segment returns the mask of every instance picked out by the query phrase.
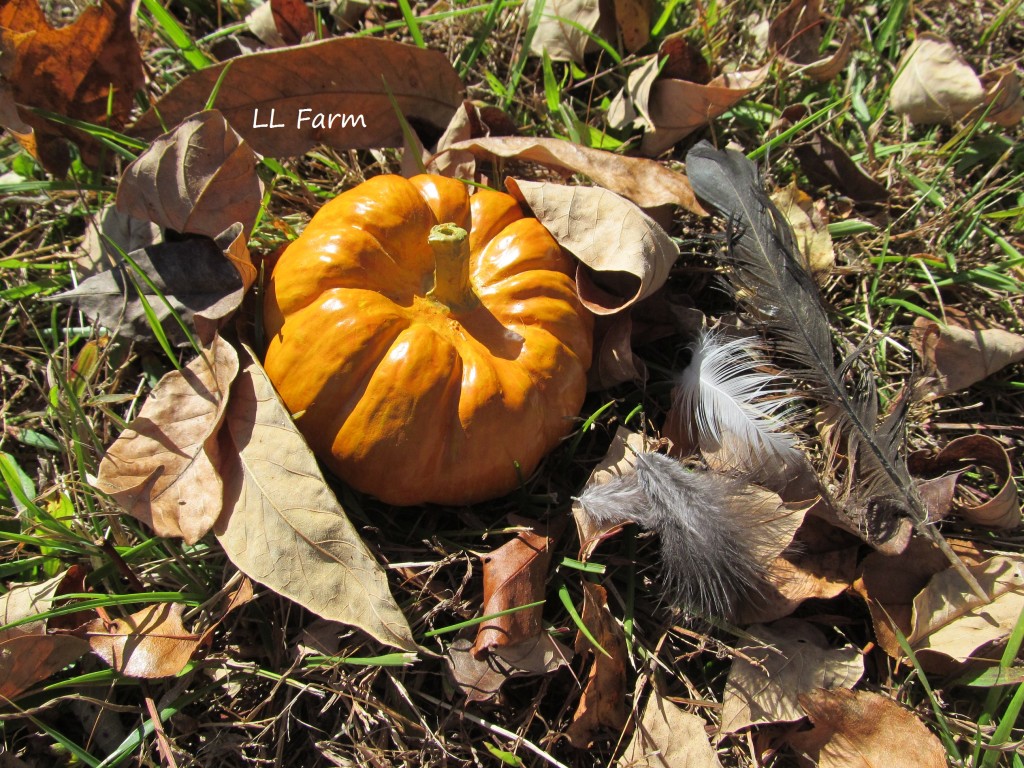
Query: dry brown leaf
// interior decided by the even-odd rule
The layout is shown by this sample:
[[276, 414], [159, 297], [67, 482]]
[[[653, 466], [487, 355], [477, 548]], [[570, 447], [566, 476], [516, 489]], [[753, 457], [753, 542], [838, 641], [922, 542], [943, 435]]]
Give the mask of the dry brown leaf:
[[935, 575], [913, 601], [911, 627], [908, 642], [918, 655], [933, 653], [941, 654], [958, 662], [965, 662], [984, 646], [1006, 640], [1024, 609], [1024, 559], [1017, 557], [995, 556], [980, 564], [968, 567], [990, 600], [985, 603], [965, 584], [963, 578], [949, 567]]
[[769, 570], [768, 582], [759, 596], [741, 607], [737, 622], [742, 624], [771, 622], [788, 616], [804, 601], [812, 598], [829, 599], [840, 595], [852, 585], [855, 579], [860, 540], [848, 533], [829, 524], [820, 518], [807, 515], [793, 538], [791, 546], [776, 558]]
[[920, 317], [915, 320], [911, 342], [925, 366], [928, 373], [936, 378], [929, 386], [932, 395], [940, 395], [964, 389], [988, 377], [1008, 365], [1024, 360], [1024, 337], [998, 328], [962, 327], [955, 325], [943, 325]]
[[795, 181], [789, 185], [773, 192], [771, 198], [791, 225], [799, 253], [804, 257], [806, 265], [819, 283], [823, 283], [831, 272], [835, 263], [835, 254], [831, 237], [828, 230], [828, 218], [827, 209], [823, 204], [817, 203], [808, 195], [799, 189]]
[[[581, 146], [572, 142], [550, 138], [514, 137], [485, 137], [448, 145], [444, 152], [468, 151], [478, 155], [517, 159], [587, 176], [597, 185], [626, 198], [642, 208], [653, 208], [664, 205], [677, 205], [697, 215], [708, 215], [697, 201], [685, 175], [672, 171], [661, 164], [644, 158], [633, 158], [601, 150]], [[445, 156], [441, 151], [431, 161], [431, 165]]]
[[625, 662], [627, 653], [623, 631], [616, 623], [607, 605], [607, 592], [599, 585], [583, 580], [584, 602], [581, 620], [606, 653], [596, 650], [582, 633], [577, 633], [576, 653], [591, 652], [594, 658], [579, 704], [566, 733], [569, 742], [578, 748], [587, 748], [603, 729], [617, 735], [621, 732], [629, 718], [625, 704], [626, 688], [626, 673]]
[[313, 12], [302, 0], [267, 0], [245, 18], [251, 32], [267, 45], [274, 48], [300, 44], [306, 35], [314, 35], [316, 27]]
[[220, 470], [224, 481], [224, 511], [215, 528], [220, 543], [234, 564], [247, 576], [322, 617], [358, 627], [381, 642], [410, 651], [417, 649], [407, 622], [389, 591], [384, 571], [372, 557], [324, 479], [314, 457], [263, 371], [248, 350], [244, 367], [234, 383], [222, 433], [223, 457]]
[[985, 97], [984, 87], [974, 70], [963, 60], [953, 43], [943, 37], [930, 33], [920, 33], [905, 52], [897, 68], [897, 75], [890, 89], [890, 107], [898, 114], [907, 116], [913, 123], [924, 124], [940, 123], [950, 124], [963, 117], [982, 102]]
[[434, 155], [425, 159], [425, 167], [429, 172], [454, 178], [473, 179], [475, 174], [476, 160], [471, 152], [457, 149], [456, 145], [474, 138], [476, 128], [480, 126], [479, 111], [468, 99], [456, 111], [438, 142]]
[[801, 696], [799, 701], [815, 726], [811, 731], [793, 734], [789, 740], [794, 747], [808, 754], [819, 768], [944, 768], [947, 764], [945, 752], [940, 742], [915, 715], [901, 707], [892, 700], [875, 693], [840, 689], [811, 691]]
[[548, 674], [568, 665], [573, 654], [569, 649], [546, 634], [540, 634], [515, 644], [494, 647], [480, 659], [474, 654], [471, 642], [467, 639], [456, 640], [449, 648], [445, 657], [454, 680], [470, 702], [490, 701], [497, 698], [504, 682], [514, 677], [537, 676]]
[[[483, 616], [544, 600], [545, 586], [552, 554], [553, 538], [549, 537], [546, 527], [534, 521], [516, 520], [515, 524], [524, 528], [516, 537], [483, 557]], [[484, 622], [479, 627], [472, 651], [477, 658], [500, 646], [519, 645], [543, 632], [542, 620], [543, 605], [517, 611]]]
[[[851, 159], [848, 153], [820, 131], [813, 131], [790, 144], [809, 180], [818, 186], [831, 187], [859, 203], [873, 203], [886, 200], [889, 193], [885, 186], [876, 181]], [[810, 114], [810, 108], [804, 104], [795, 104], [786, 108], [777, 124], [781, 128], [788, 128]]]
[[[384, 85], [390, 88], [402, 114], [414, 124], [419, 121], [443, 130], [464, 98], [462, 84], [444, 53], [376, 38], [334, 38], [314, 43], [257, 53], [231, 60], [214, 105], [257, 154], [278, 157], [298, 156], [320, 143], [344, 150], [403, 146], [403, 132]], [[158, 113], [168, 125], [177, 124], [204, 107], [226, 64], [204, 68], [181, 81], [135, 124], [132, 133], [151, 140], [163, 132]], [[281, 128], [269, 128], [272, 121]]]
[[614, 0], [614, 6], [616, 21], [621, 32], [623, 45], [629, 53], [634, 53], [645, 46], [650, 41], [650, 30], [652, 25], [650, 0]]
[[130, 514], [146, 523], [160, 536], [181, 536], [189, 543], [195, 543], [211, 528], [223, 510], [223, 486], [219, 472], [221, 454], [217, 437], [224, 415], [231, 383], [238, 373], [238, 357], [233, 347], [217, 336], [211, 347], [182, 370], [169, 372], [151, 393], [137, 417], [106, 452], [100, 464], [96, 486], [101, 491], [110, 495]]
[[[777, 53], [784, 63], [801, 68], [806, 75], [820, 82], [831, 80], [841, 72], [849, 59], [853, 45], [853, 35], [849, 23], [844, 19], [825, 14], [821, 11], [821, 0], [794, 0], [769, 24], [768, 41], [769, 48]], [[824, 29], [835, 25], [841, 38], [838, 48], [828, 56], [821, 57], [821, 49]]]
[[89, 644], [79, 638], [68, 635], [18, 635], [0, 642], [0, 701], [14, 700], [23, 692], [67, 666], [89, 651]]
[[241, 222], [246, 233], [251, 232], [262, 203], [263, 184], [256, 172], [257, 158], [250, 147], [217, 110], [210, 110], [193, 115], [169, 132], [155, 138], [145, 152], [127, 167], [118, 186], [116, 203], [119, 210], [138, 219], [147, 220], [177, 232], [205, 235], [213, 239], [236, 222]]
[[986, 120], [1004, 127], [1013, 127], [1024, 118], [1024, 97], [1019, 74], [1013, 65], [1004, 65], [981, 75], [981, 80], [986, 89], [986, 97], [983, 106], [978, 108], [979, 112], [987, 110]]
[[[546, 53], [553, 61], [572, 61], [581, 65], [586, 52], [596, 48], [588, 32], [598, 31], [601, 16], [599, 0], [545, 0], [541, 17], [530, 43], [530, 53], [538, 57]], [[539, 0], [525, 0], [522, 7], [523, 19], [529, 19]], [[607, 39], [615, 36], [611, 35], [602, 35]]]
[[506, 183], [511, 194], [525, 203], [561, 246], [571, 253], [581, 262], [577, 269], [576, 282], [581, 302], [596, 314], [613, 314], [652, 294], [664, 284], [678, 256], [678, 247], [659, 225], [631, 202], [609, 191], [594, 187], [572, 187], [548, 183], [508, 179]]
[[[1000, 484], [999, 490], [984, 502], [973, 504], [958, 503], [956, 507], [958, 514], [975, 524], [998, 528], [1014, 528], [1021, 523], [1021, 512], [1011, 460], [1007, 451], [998, 441], [987, 435], [968, 435], [954, 440], [938, 452], [918, 451], [908, 457], [908, 467], [914, 475], [932, 475], [948, 473], [942, 477], [920, 484], [924, 488], [930, 488], [932, 483], [939, 484], [943, 492], [941, 506], [936, 512], [945, 513], [950, 509], [954, 490], [961, 474], [972, 465], [985, 468], [993, 473]], [[948, 481], [948, 486], [942, 487], [942, 480]]]
[[[0, 625], [5, 625], [28, 618], [48, 611], [59, 588], [68, 574], [63, 573], [53, 578], [36, 584], [12, 585], [5, 594], [0, 595]], [[41, 635], [45, 633], [47, 623], [42, 618], [0, 630], [0, 642], [23, 635]]]
[[631, 74], [627, 82], [628, 98], [637, 116], [636, 121], [646, 128], [640, 150], [647, 156], [659, 155], [680, 140], [722, 114], [751, 93], [764, 82], [768, 74], [768, 66], [755, 70], [722, 74], [703, 84], [678, 79], [658, 77], [658, 61], [656, 57]]
[[707, 736], [705, 721], [700, 716], [687, 712], [662, 696], [655, 690], [646, 704], [642, 719], [618, 762], [618, 768], [721, 768], [721, 764]]
[[[902, 652], [893, 629], [898, 629], [906, 638], [912, 631], [912, 606], [915, 596], [925, 588], [932, 577], [949, 566], [948, 560], [932, 543], [916, 536], [902, 554], [892, 556], [875, 551], [867, 556], [861, 564], [860, 575], [854, 584], [854, 590], [867, 602], [872, 618], [876, 638], [880, 646], [892, 657], [900, 657]], [[960, 552], [961, 558], [966, 559], [965, 553]]]
[[633, 352], [633, 327], [631, 311], [627, 310], [616, 315], [596, 317], [594, 331], [594, 348], [593, 361], [588, 374], [588, 390], [593, 391], [605, 390], [622, 383], [633, 381], [639, 383], [647, 380], [647, 368], [643, 360]]
[[125, 618], [107, 622], [102, 618], [96, 619], [84, 627], [82, 631], [94, 653], [121, 674], [129, 677], [156, 678], [178, 675], [201, 645], [202, 636], [187, 631], [182, 624], [183, 605], [175, 603], [163, 603], [149, 606]]
[[851, 645], [835, 648], [830, 647], [823, 633], [805, 620], [784, 619], [769, 625], [752, 625], [747, 631], [764, 644], [737, 649], [744, 655], [733, 659], [724, 691], [721, 733], [730, 734], [754, 724], [798, 721], [804, 715], [798, 700], [799, 695], [821, 688], [831, 689], [852, 687], [864, 673], [863, 657], [859, 649]]
[[[111, 0], [87, 7], [72, 24], [58, 29], [51, 28], [36, 0], [8, 0], [0, 6], [0, 26], [7, 54], [3, 55], [3, 76], [10, 85], [16, 102], [26, 107], [35, 107], [86, 122], [118, 129], [125, 124], [132, 111], [136, 91], [143, 87], [145, 80], [140, 52], [132, 30], [132, 0]], [[98, 143], [82, 131], [55, 123], [26, 109], [19, 109], [21, 125], [4, 123], [21, 134], [23, 146], [29, 149], [35, 144], [34, 154], [49, 171], [62, 178], [67, 170], [69, 156], [59, 137], [69, 138], [80, 144], [85, 162], [95, 162]], [[34, 136], [29, 137], [24, 130], [26, 124], [35, 130]]]

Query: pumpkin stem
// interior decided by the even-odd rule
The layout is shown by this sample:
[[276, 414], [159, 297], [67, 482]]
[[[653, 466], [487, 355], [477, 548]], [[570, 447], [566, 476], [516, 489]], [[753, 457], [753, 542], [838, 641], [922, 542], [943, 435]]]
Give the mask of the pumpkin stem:
[[433, 227], [428, 237], [428, 243], [432, 248], [435, 260], [435, 285], [426, 293], [428, 298], [440, 303], [451, 309], [467, 309], [477, 304], [479, 300], [473, 291], [469, 278], [470, 260], [468, 234], [466, 230], [453, 223], [443, 223]]

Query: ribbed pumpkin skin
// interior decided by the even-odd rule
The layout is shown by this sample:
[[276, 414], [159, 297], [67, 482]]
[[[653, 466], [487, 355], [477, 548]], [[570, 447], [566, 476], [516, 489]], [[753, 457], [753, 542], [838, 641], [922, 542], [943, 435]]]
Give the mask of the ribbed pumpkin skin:
[[[592, 317], [577, 301], [571, 261], [537, 220], [525, 217], [513, 197], [483, 189], [470, 196], [465, 184], [448, 178], [422, 175], [409, 179], [396, 176], [375, 177], [327, 203], [281, 256], [268, 283], [264, 307], [268, 345], [265, 368], [290, 411], [301, 414], [296, 423], [320, 458], [350, 485], [394, 505], [474, 503], [507, 493], [519, 485], [515, 464], [525, 479], [544, 457], [571, 429], [584, 397], [592, 349]], [[433, 225], [450, 221], [469, 231], [471, 285], [480, 302], [474, 309], [450, 309], [425, 296], [434, 284], [434, 254], [426, 239]]]

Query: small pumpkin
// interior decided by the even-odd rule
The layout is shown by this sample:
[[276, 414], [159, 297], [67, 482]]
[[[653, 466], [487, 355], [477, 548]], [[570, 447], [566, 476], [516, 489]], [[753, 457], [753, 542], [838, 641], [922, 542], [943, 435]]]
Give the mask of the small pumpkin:
[[572, 261], [537, 219], [526, 217], [514, 197], [482, 188], [471, 195], [462, 181], [424, 174], [410, 179], [380, 175], [327, 202], [279, 259], [268, 282], [263, 308], [268, 341], [265, 368], [304, 436], [326, 465], [353, 487], [396, 505], [473, 503], [510, 492], [571, 429], [584, 397], [592, 349], [592, 317], [576, 298]]

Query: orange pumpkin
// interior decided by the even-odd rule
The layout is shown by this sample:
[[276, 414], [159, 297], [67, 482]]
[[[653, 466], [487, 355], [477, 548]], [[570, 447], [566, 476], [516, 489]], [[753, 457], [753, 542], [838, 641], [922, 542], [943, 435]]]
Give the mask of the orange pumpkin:
[[334, 472], [354, 487], [395, 505], [472, 503], [508, 493], [533, 472], [544, 455], [570, 431], [583, 401], [592, 348], [592, 318], [576, 297], [572, 262], [537, 219], [526, 217], [513, 197], [482, 189], [471, 196], [463, 182], [425, 174], [411, 179], [394, 176], [375, 177], [327, 203], [281, 256], [267, 285], [264, 309], [268, 346], [264, 367], [312, 448]]

